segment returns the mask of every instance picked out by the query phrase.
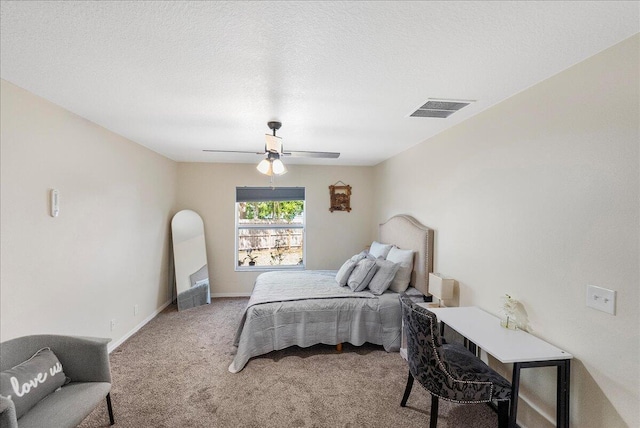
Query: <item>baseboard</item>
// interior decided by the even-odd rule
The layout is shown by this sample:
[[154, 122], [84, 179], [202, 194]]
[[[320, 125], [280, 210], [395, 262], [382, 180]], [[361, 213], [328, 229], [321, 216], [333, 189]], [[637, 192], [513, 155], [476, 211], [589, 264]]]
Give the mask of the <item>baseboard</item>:
[[244, 292], [246, 293], [211, 293], [211, 297], [214, 298], [234, 297], [250, 297], [252, 293], [248, 293]]
[[108, 347], [108, 352], [110, 353], [123, 343], [140, 329], [154, 318], [168, 306], [172, 303], [172, 300], [168, 300], [159, 308], [141, 322], [120, 339], [118, 341], [110, 343]]

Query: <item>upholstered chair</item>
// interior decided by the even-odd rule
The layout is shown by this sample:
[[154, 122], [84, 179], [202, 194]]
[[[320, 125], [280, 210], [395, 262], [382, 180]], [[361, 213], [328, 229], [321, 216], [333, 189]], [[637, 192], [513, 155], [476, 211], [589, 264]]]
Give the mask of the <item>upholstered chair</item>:
[[401, 406], [405, 407], [415, 379], [431, 394], [430, 428], [435, 428], [437, 424], [439, 398], [461, 404], [497, 402], [499, 428], [506, 428], [508, 424], [508, 414], [511, 386], [509, 382], [461, 345], [457, 344], [443, 344], [438, 327], [436, 315], [415, 303], [403, 293], [400, 297], [404, 327], [407, 341], [407, 353], [409, 372], [407, 383]]
[[[107, 344], [111, 339], [56, 335], [33, 335], [16, 338], [0, 343], [0, 369], [3, 373], [28, 360], [41, 349], [47, 348], [54, 354], [61, 364], [61, 368], [68, 381], [58, 390], [47, 395], [22, 415], [17, 415], [14, 401], [0, 394], [0, 428], [54, 427], [74, 427], [80, 424], [84, 418], [90, 414], [99, 403], [106, 401], [110, 424], [115, 424], [110, 394], [111, 386], [111, 374]], [[39, 388], [44, 388], [44, 382]]]

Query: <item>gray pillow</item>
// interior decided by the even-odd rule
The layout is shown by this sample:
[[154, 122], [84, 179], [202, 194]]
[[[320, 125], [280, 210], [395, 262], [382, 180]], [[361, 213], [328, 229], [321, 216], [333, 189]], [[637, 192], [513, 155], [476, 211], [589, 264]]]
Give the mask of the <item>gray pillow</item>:
[[348, 279], [348, 285], [351, 290], [355, 292], [364, 290], [369, 284], [375, 273], [377, 268], [376, 261], [365, 258], [365, 259], [359, 261], [353, 270], [351, 274]]
[[378, 259], [376, 261], [377, 269], [368, 286], [371, 292], [376, 295], [380, 295], [386, 291], [389, 287], [396, 274], [400, 267], [400, 264], [388, 260]]
[[0, 373], [0, 395], [11, 399], [15, 406], [17, 419], [21, 417], [45, 397], [59, 388], [66, 383], [67, 379], [62, 369], [62, 365], [50, 348], [42, 348], [26, 361], [10, 369]]
[[348, 279], [355, 267], [357, 263], [361, 260], [365, 258], [365, 253], [363, 252], [353, 256], [344, 263], [338, 271], [336, 275], [336, 282], [341, 286], [346, 286]]
[[365, 258], [370, 260], [374, 261], [378, 258], [372, 254], [368, 252], [364, 251], [365, 255]]

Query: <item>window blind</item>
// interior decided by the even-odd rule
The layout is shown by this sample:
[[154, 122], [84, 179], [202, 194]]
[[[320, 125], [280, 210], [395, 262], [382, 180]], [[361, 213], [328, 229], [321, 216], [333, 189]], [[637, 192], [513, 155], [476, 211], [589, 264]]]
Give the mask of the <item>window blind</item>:
[[254, 202], [277, 201], [305, 200], [305, 187], [278, 187], [274, 188], [270, 187], [236, 187], [236, 202]]

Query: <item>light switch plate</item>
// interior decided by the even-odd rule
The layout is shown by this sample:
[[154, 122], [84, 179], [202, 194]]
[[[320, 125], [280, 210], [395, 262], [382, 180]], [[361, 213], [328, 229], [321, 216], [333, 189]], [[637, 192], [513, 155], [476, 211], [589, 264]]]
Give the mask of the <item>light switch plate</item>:
[[591, 308], [615, 315], [616, 292], [612, 290], [592, 285], [587, 285], [587, 290], [586, 305]]
[[56, 189], [51, 189], [50, 192], [50, 215], [53, 217], [57, 217], [59, 213], [59, 191]]

